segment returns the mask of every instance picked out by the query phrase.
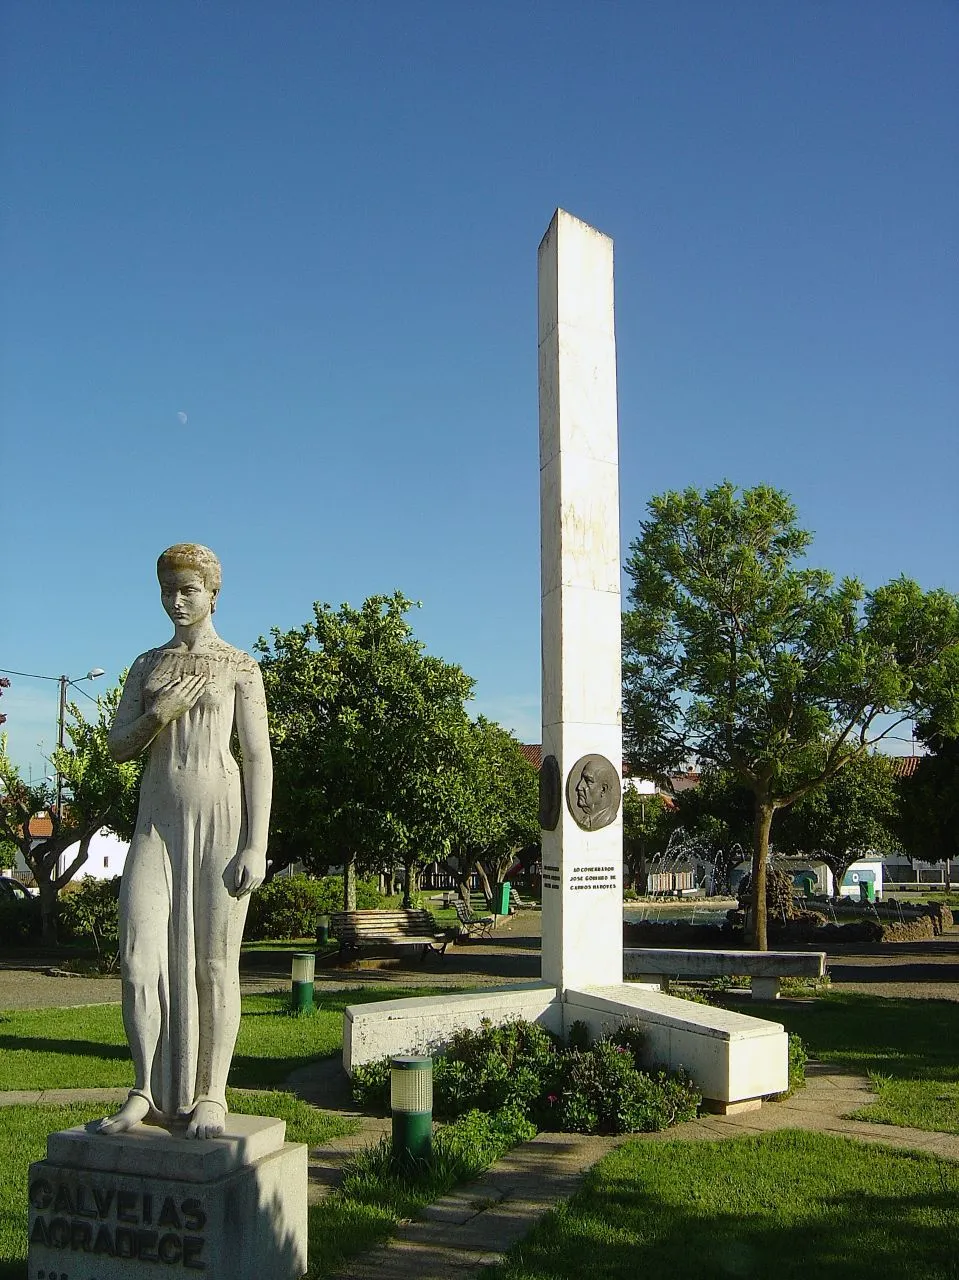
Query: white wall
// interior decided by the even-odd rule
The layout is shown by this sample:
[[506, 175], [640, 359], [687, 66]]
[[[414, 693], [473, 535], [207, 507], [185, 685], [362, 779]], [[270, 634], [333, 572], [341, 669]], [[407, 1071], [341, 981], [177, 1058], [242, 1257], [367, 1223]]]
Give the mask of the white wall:
[[[110, 879], [121, 874], [129, 848], [129, 842], [121, 839], [105, 829], [101, 829], [91, 839], [87, 860], [77, 873], [76, 880], [88, 876], [100, 879]], [[61, 857], [59, 863], [59, 870], [68, 867], [77, 854], [79, 843], [69, 847]]]

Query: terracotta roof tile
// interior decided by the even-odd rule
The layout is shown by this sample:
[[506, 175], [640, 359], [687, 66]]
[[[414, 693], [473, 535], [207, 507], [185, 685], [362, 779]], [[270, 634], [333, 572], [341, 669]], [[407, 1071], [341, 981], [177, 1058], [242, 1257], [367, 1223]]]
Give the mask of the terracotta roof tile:
[[914, 775], [918, 766], [919, 762], [923, 757], [916, 755], [917, 756], [891, 757], [894, 770], [895, 776], [901, 778], [910, 777]]

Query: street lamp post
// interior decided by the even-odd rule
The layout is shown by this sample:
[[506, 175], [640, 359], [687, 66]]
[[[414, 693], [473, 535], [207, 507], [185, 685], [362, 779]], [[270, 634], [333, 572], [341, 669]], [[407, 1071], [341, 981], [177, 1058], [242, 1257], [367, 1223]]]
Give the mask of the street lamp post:
[[637, 779], [634, 784], [636, 792], [640, 795], [641, 811], [640, 856], [640, 864], [644, 877], [646, 874], [646, 797], [656, 795], [656, 783], [651, 780]]
[[[57, 741], [59, 750], [64, 748], [67, 689], [78, 684], [84, 680], [93, 680], [105, 674], [103, 669], [97, 667], [91, 669], [86, 675], [72, 679], [64, 674], [58, 677], [48, 676], [36, 673], [28, 673], [3, 669], [4, 673], [27, 678], [34, 678], [55, 681], [59, 684], [58, 729]], [[58, 821], [62, 818], [62, 803], [63, 781], [60, 769], [56, 768], [56, 813]]]

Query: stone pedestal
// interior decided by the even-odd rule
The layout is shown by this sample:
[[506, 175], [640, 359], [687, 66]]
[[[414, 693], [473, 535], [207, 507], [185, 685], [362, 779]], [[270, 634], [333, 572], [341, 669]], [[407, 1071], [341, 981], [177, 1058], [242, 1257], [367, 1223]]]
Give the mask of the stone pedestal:
[[231, 1280], [299, 1280], [307, 1266], [307, 1146], [285, 1142], [285, 1122], [271, 1118], [229, 1114], [223, 1137], [207, 1141], [185, 1139], [159, 1126], [139, 1125], [124, 1135], [97, 1135], [79, 1127], [49, 1135], [47, 1158], [31, 1165], [29, 1177], [29, 1280], [142, 1280], [151, 1277], [229, 1276]]

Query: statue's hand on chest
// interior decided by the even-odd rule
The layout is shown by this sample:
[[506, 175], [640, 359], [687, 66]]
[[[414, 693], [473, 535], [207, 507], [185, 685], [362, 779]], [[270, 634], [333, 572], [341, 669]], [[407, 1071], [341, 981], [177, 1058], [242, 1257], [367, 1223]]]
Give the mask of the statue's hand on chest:
[[196, 706], [214, 707], [223, 695], [210, 675], [200, 672], [186, 672], [160, 667], [147, 681], [144, 687], [144, 708], [146, 713], [157, 717], [162, 726], [172, 722], [188, 712]]

